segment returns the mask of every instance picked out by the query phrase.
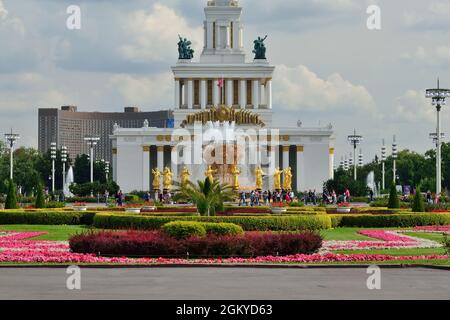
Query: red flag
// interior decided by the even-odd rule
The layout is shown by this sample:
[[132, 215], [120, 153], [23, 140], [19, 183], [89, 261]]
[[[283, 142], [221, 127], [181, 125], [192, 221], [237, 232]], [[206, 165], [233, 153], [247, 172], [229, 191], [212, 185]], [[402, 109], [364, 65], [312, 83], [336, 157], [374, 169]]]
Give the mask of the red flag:
[[224, 86], [224, 79], [222, 78], [223, 79], [219, 79], [218, 82], [218, 86], [219, 88], [223, 88]]

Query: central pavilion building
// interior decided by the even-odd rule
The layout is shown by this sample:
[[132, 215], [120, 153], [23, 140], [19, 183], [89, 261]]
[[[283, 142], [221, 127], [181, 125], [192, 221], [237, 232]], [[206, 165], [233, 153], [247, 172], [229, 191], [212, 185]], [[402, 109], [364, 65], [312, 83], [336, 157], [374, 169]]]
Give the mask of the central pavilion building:
[[274, 190], [273, 175], [275, 169], [292, 168], [292, 188], [297, 191], [315, 189], [321, 192], [324, 181], [333, 178], [334, 162], [333, 133], [331, 126], [317, 128], [289, 127], [273, 123], [272, 118], [274, 109], [272, 87], [274, 68], [265, 58], [247, 61], [244, 50], [243, 27], [241, 19], [242, 10], [237, 0], [212, 0], [207, 2], [204, 25], [204, 47], [198, 61], [182, 58], [172, 69], [174, 77], [174, 128], [156, 128], [148, 126], [148, 121], [143, 122], [142, 128], [122, 128], [115, 126], [112, 138], [113, 146], [113, 177], [125, 193], [135, 190], [150, 191], [154, 187], [152, 170], [157, 168], [162, 172], [166, 167], [171, 169], [174, 180], [179, 181], [181, 171], [186, 168], [191, 174], [191, 181], [203, 179], [209, 166], [213, 168], [217, 177], [225, 182], [231, 182], [230, 167], [237, 166], [241, 173], [239, 178], [242, 191], [255, 189], [255, 169], [261, 167], [265, 173], [264, 190]]

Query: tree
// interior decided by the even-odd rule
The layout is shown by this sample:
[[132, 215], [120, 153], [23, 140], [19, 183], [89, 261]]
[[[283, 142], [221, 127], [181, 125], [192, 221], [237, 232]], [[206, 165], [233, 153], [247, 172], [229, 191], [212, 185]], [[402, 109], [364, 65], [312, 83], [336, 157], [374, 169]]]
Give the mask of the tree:
[[421, 193], [420, 187], [419, 186], [416, 190], [416, 191], [413, 202], [412, 209], [413, 212], [425, 212], [425, 203], [423, 197]]
[[44, 196], [43, 187], [41, 183], [38, 183], [36, 192], [37, 192], [35, 204], [35, 208], [45, 208], [45, 201]]
[[217, 209], [223, 206], [224, 201], [230, 201], [234, 200], [236, 195], [233, 191], [231, 186], [224, 184], [220, 184], [219, 180], [210, 181], [208, 177], [203, 181], [199, 181], [195, 184], [189, 181], [179, 189], [175, 191], [174, 201], [182, 200], [187, 201], [191, 201], [196, 205], [199, 212], [202, 216], [208, 216], [215, 215]]
[[392, 183], [390, 189], [390, 193], [389, 197], [388, 208], [392, 209], [396, 209], [400, 208], [400, 201], [397, 192], [395, 183]]
[[16, 188], [15, 184], [13, 180], [9, 180], [8, 186], [8, 190], [7, 197], [5, 203], [5, 209], [16, 209], [17, 207]]

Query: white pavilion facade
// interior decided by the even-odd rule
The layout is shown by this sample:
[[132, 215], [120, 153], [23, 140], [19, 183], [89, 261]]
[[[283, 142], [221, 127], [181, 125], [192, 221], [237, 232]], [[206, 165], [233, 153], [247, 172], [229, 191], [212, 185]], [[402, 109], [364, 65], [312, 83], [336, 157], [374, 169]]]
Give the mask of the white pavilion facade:
[[192, 181], [204, 179], [209, 166], [214, 168], [217, 178], [225, 182], [231, 182], [230, 168], [237, 166], [241, 172], [239, 179], [242, 190], [255, 190], [255, 170], [260, 167], [264, 172], [264, 190], [274, 190], [273, 174], [276, 169], [291, 168], [293, 175], [292, 188], [296, 191], [316, 190], [320, 192], [325, 181], [333, 177], [334, 167], [333, 126], [309, 128], [299, 126], [289, 127], [274, 123], [272, 119], [273, 113], [272, 84], [275, 67], [266, 59], [255, 59], [248, 61], [244, 51], [243, 26], [241, 19], [242, 9], [237, 0], [210, 0], [205, 8], [204, 35], [204, 47], [199, 59], [180, 59], [172, 69], [174, 77], [174, 128], [151, 128], [146, 121], [139, 129], [115, 127], [111, 138], [113, 142], [113, 177], [124, 192], [137, 191], [153, 191], [154, 184], [152, 170], [158, 168], [162, 173], [166, 167], [172, 171], [174, 181], [180, 181], [181, 170], [188, 170]]

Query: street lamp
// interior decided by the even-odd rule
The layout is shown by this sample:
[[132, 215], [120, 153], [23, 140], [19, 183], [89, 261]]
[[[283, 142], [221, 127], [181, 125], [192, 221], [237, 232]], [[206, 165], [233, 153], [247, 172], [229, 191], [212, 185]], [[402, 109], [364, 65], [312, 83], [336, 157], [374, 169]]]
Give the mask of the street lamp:
[[364, 160], [363, 156], [362, 149], [360, 149], [358, 160], [358, 164], [360, 168], [361, 167], [363, 166], [363, 160]]
[[357, 175], [356, 156], [356, 150], [358, 145], [362, 142], [363, 138], [361, 135], [357, 135], [356, 132], [356, 128], [353, 135], [348, 136], [348, 140], [353, 147], [353, 158], [354, 174], [354, 178], [355, 182], [357, 179]]
[[63, 191], [66, 183], [66, 171], [67, 153], [67, 148], [66, 146], [62, 146], [61, 151], [61, 158], [63, 169]]
[[[94, 164], [94, 152], [93, 150], [100, 140], [100, 138], [91, 136], [92, 137], [85, 137], [84, 140], [88, 145], [90, 149], [90, 181], [92, 185], [94, 178], [93, 170]], [[93, 196], [93, 192], [91, 189], [91, 196]]]
[[14, 134], [11, 128], [11, 132], [4, 135], [7, 142], [8, 142], [10, 149], [10, 179], [13, 180], [13, 158], [14, 146], [17, 140], [20, 139], [20, 135], [18, 134]]
[[111, 162], [107, 161], [105, 163], [105, 171], [106, 177], [106, 181], [107, 183], [109, 179], [110, 167], [110, 163]]
[[397, 178], [396, 161], [398, 158], [398, 147], [396, 141], [396, 137], [394, 134], [392, 148], [393, 167], [393, 180], [394, 184], [396, 184]]
[[55, 190], [55, 168], [56, 152], [57, 146], [56, 142], [52, 142], [50, 148], [50, 154], [52, 162], [52, 191], [54, 194]]
[[348, 163], [347, 156], [345, 156], [344, 161], [344, 169], [346, 172], [349, 168]]
[[385, 190], [385, 163], [387, 159], [387, 149], [385, 145], [385, 141], [383, 138], [381, 152], [382, 171], [382, 190]]
[[[431, 140], [432, 138], [433, 144], [437, 146], [438, 142], [437, 135], [436, 133], [430, 133], [429, 136]], [[441, 133], [441, 141], [445, 139], [445, 133]]]
[[442, 175], [441, 168], [442, 164], [441, 155], [441, 134], [440, 117], [440, 113], [442, 106], [446, 105], [446, 98], [450, 96], [450, 89], [441, 89], [439, 79], [438, 80], [436, 89], [426, 89], [426, 98], [432, 98], [432, 105], [436, 107], [437, 112], [437, 116], [436, 139], [437, 137], [436, 146], [436, 193], [439, 197], [442, 191]]

